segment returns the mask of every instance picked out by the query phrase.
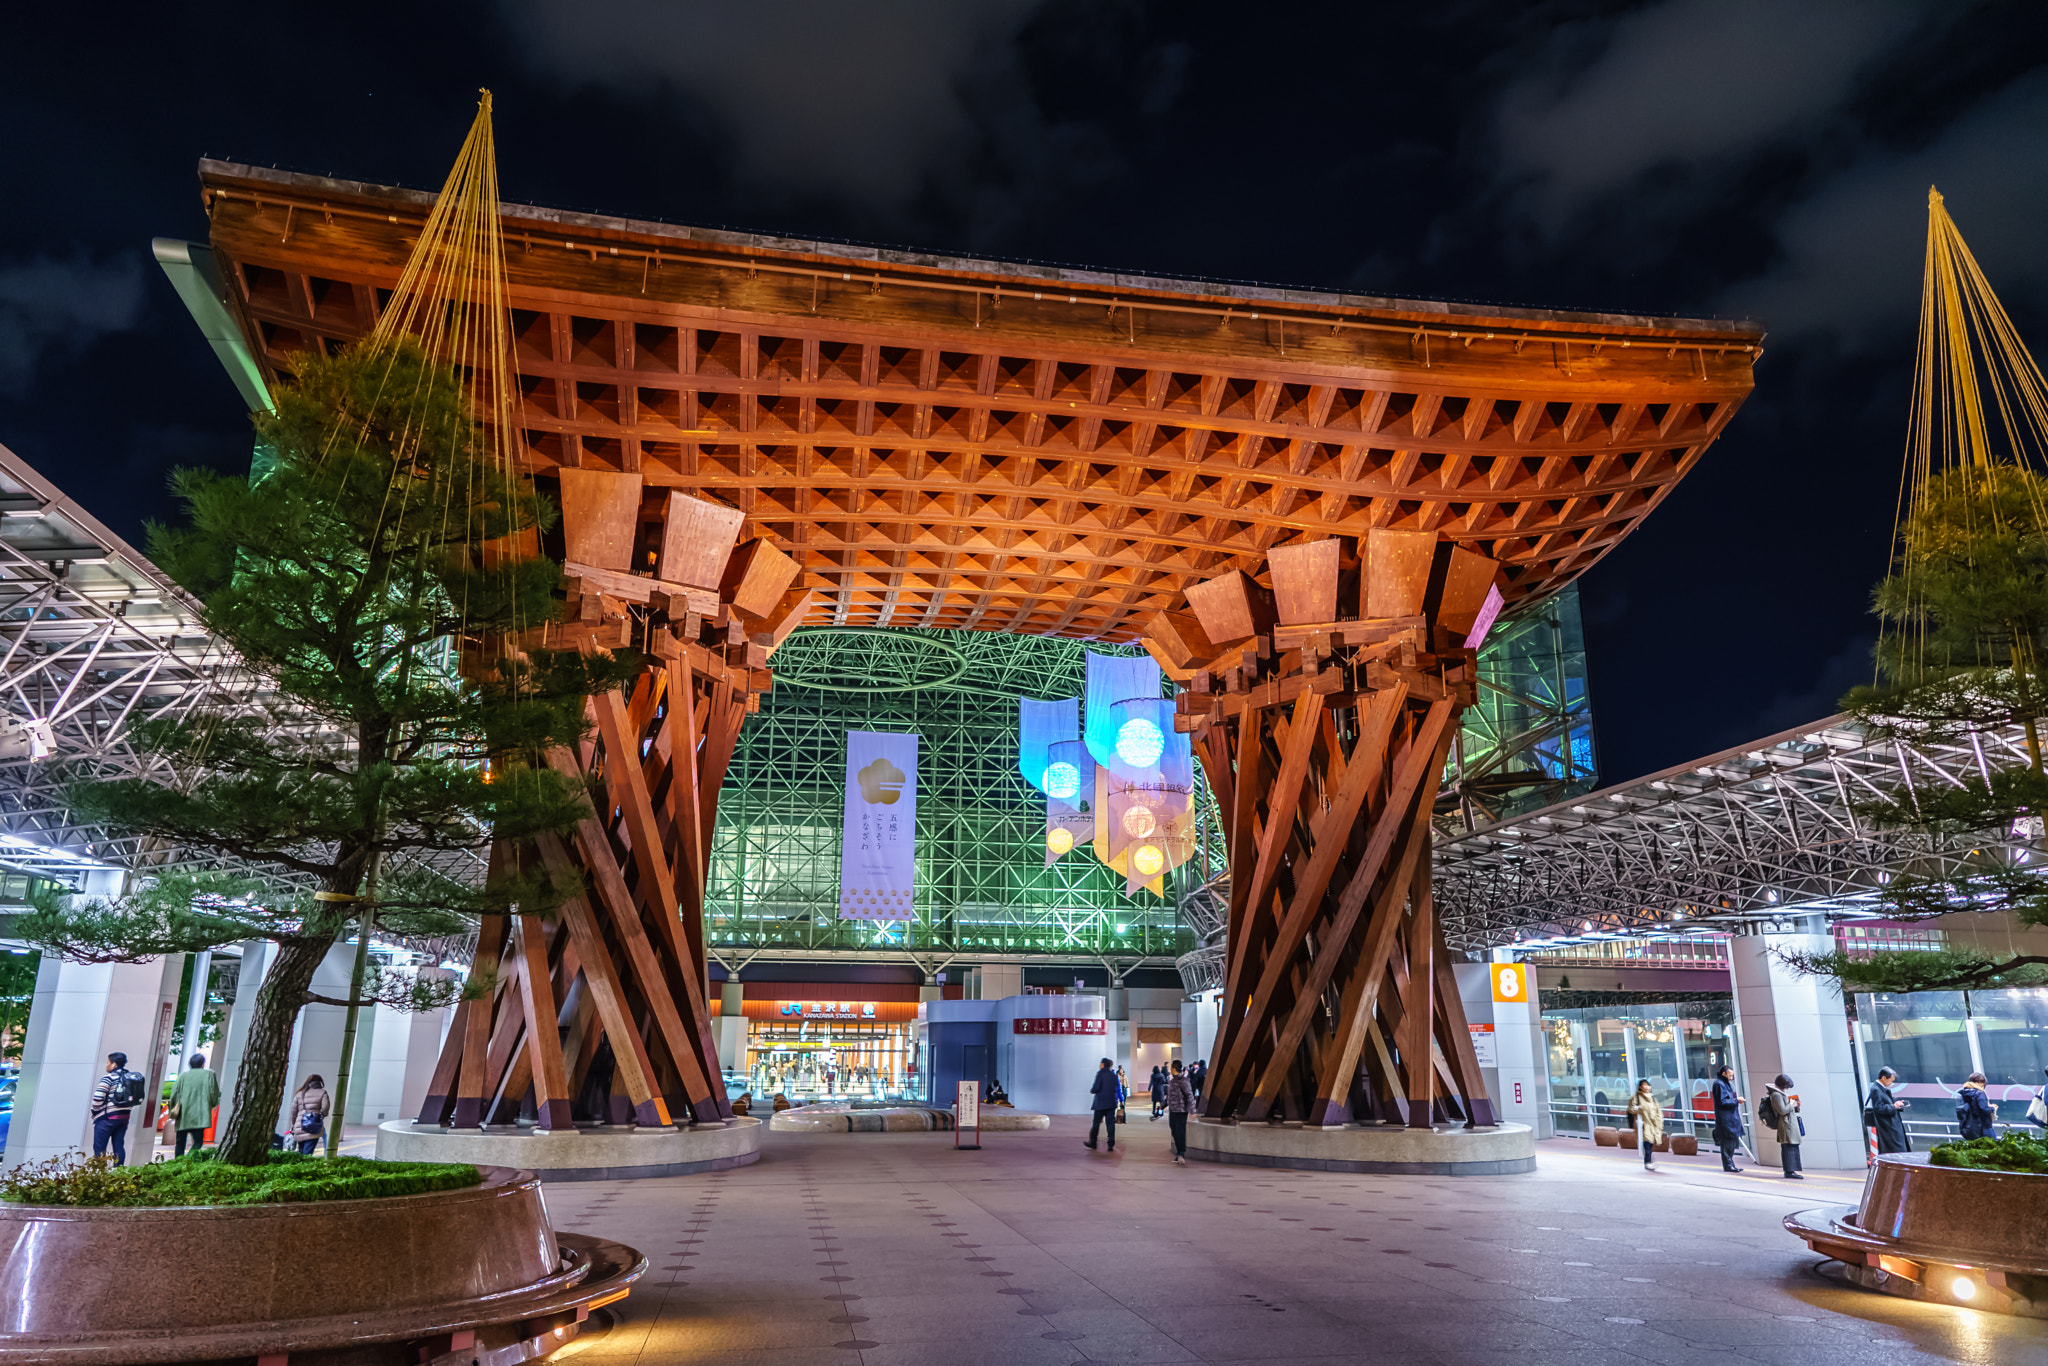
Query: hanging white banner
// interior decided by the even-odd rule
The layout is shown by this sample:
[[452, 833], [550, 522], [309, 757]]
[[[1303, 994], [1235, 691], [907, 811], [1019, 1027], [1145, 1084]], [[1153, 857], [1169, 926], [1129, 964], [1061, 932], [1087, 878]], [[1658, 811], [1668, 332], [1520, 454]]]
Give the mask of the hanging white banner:
[[915, 871], [916, 769], [919, 736], [915, 734], [848, 731], [839, 909], [840, 918], [902, 920], [912, 918]]

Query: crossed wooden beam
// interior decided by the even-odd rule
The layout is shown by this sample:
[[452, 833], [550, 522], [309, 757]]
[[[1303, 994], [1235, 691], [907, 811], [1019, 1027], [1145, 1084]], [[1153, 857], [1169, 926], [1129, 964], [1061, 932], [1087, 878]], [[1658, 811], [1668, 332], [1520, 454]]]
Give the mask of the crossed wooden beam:
[[1190, 613], [1161, 613], [1146, 628], [1144, 643], [1181, 684], [1176, 727], [1188, 733], [1225, 819], [1230, 876], [1223, 1016], [1205, 1096], [1206, 1113], [1221, 1120], [1296, 1119], [1316, 1127], [1361, 1122], [1494, 1124], [1494, 1106], [1484, 1087], [1430, 891], [1431, 814], [1459, 711], [1474, 699], [1476, 646], [1501, 606], [1499, 564], [1427, 531], [1370, 530], [1363, 538], [1335, 538], [1268, 551], [1266, 583], [1235, 571], [1189, 589]]
[[491, 871], [544, 870], [580, 888], [552, 913], [485, 916], [472, 970], [491, 990], [458, 1005], [417, 1120], [461, 1128], [515, 1121], [529, 1101], [540, 1128], [571, 1130], [573, 1103], [607, 1045], [614, 1065], [601, 1119], [652, 1126], [730, 1118], [713, 1030], [703, 933], [706, 880], [719, 791], [744, 721], [773, 683], [766, 662], [813, 603], [795, 564], [763, 540], [736, 544], [741, 514], [676, 492], [646, 494], [637, 475], [565, 472], [562, 495], [570, 590], [563, 620], [538, 629], [529, 643], [553, 648], [640, 649], [646, 662], [631, 689], [588, 698], [589, 734], [577, 747], [552, 750], [549, 764], [594, 792], [594, 810], [567, 833], [493, 845]]

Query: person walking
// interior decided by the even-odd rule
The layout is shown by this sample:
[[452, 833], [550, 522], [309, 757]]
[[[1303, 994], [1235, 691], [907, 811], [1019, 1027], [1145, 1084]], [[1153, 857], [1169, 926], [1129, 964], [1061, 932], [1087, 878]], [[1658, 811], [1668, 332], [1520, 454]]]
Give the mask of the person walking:
[[95, 1084], [89, 1100], [93, 1134], [93, 1155], [99, 1157], [111, 1150], [116, 1166], [125, 1166], [127, 1161], [126, 1138], [133, 1108], [146, 1101], [146, 1078], [126, 1069], [127, 1055], [121, 1051], [108, 1054], [104, 1073]]
[[1118, 1081], [1112, 1060], [1103, 1058], [1091, 1087], [1091, 1111], [1093, 1116], [1089, 1136], [1083, 1143], [1091, 1150], [1096, 1150], [1098, 1133], [1106, 1121], [1108, 1129], [1107, 1151], [1115, 1151], [1116, 1109], [1118, 1102]]
[[331, 1097], [320, 1074], [310, 1074], [292, 1098], [290, 1110], [293, 1116], [293, 1139], [300, 1154], [310, 1154], [316, 1150], [324, 1133], [331, 1110]]
[[1163, 1066], [1155, 1065], [1150, 1074], [1149, 1084], [1152, 1100], [1152, 1120], [1156, 1121], [1165, 1110], [1165, 1095], [1167, 1087], [1167, 1069]]
[[1911, 1151], [1910, 1142], [1906, 1134], [1902, 1112], [1909, 1105], [1905, 1099], [1895, 1097], [1892, 1088], [1896, 1081], [1896, 1072], [1888, 1066], [1879, 1070], [1866, 1098], [1863, 1120], [1875, 1131], [1878, 1155]]
[[1187, 1126], [1194, 1103], [1194, 1094], [1180, 1061], [1175, 1059], [1171, 1064], [1171, 1071], [1164, 1088], [1163, 1101], [1168, 1115], [1175, 1165], [1186, 1165]]
[[[2028, 1106], [2026, 1117], [2038, 1128], [2048, 1132], [2048, 1084], [2038, 1089]], [[2048, 1077], [2048, 1067], [2044, 1067], [2044, 1077]]]
[[183, 1157], [189, 1143], [195, 1154], [200, 1148], [221, 1094], [218, 1078], [208, 1067], [205, 1055], [194, 1052], [188, 1060], [188, 1069], [177, 1079], [168, 1106], [169, 1116], [176, 1133], [174, 1157]]
[[1725, 1066], [1720, 1069], [1712, 1088], [1714, 1111], [1713, 1137], [1722, 1157], [1724, 1172], [1739, 1173], [1742, 1169], [1735, 1165], [1735, 1153], [1745, 1132], [1742, 1109], [1746, 1101], [1736, 1086], [1733, 1066]]
[[1791, 1092], [1795, 1082], [1786, 1074], [1780, 1073], [1767, 1089], [1766, 1097], [1758, 1104], [1759, 1123], [1774, 1127], [1779, 1145], [1783, 1174], [1786, 1179], [1803, 1179], [1800, 1149], [1804, 1128], [1799, 1112], [1799, 1101]]
[[1199, 1103], [1203, 1095], [1208, 1069], [1206, 1059], [1198, 1059], [1188, 1071], [1188, 1079], [1195, 1100]]
[[1117, 1123], [1127, 1123], [1126, 1103], [1130, 1094], [1125, 1069], [1119, 1065], [1115, 1071], [1117, 1087], [1117, 1103], [1115, 1117]]
[[1956, 1114], [1960, 1135], [1964, 1140], [1993, 1137], [1998, 1113], [1986, 1094], [1987, 1077], [1982, 1072], [1973, 1072], [1957, 1093]]
[[1662, 1108], [1653, 1093], [1651, 1082], [1647, 1078], [1638, 1082], [1636, 1091], [1628, 1103], [1627, 1112], [1633, 1117], [1646, 1171], [1656, 1171], [1653, 1154], [1657, 1145], [1663, 1141]]

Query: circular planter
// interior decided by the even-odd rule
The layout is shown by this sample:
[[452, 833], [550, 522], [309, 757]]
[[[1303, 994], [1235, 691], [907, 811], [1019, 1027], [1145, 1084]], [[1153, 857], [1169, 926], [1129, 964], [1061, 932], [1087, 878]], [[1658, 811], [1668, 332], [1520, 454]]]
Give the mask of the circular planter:
[[1880, 1156], [1869, 1173], [1860, 1206], [1825, 1206], [1785, 1217], [1784, 1226], [1822, 1255], [1843, 1261], [1848, 1279], [1862, 1287], [1900, 1296], [2048, 1319], [2048, 1175], [1937, 1167], [1923, 1153]]
[[639, 1253], [616, 1243], [552, 1232], [534, 1173], [487, 1167], [480, 1185], [420, 1195], [259, 1206], [130, 1208], [75, 1208], [0, 1204], [0, 1303], [7, 1306], [0, 1339], [0, 1363], [210, 1362], [289, 1354], [294, 1363], [318, 1362], [329, 1352], [368, 1362], [367, 1345], [385, 1344], [382, 1359], [412, 1363], [466, 1347], [495, 1352], [493, 1364], [523, 1361], [560, 1349], [593, 1306], [622, 1296], [647, 1268]]
[[460, 1162], [525, 1169], [550, 1182], [681, 1176], [748, 1165], [759, 1159], [761, 1120], [737, 1116], [725, 1121], [669, 1128], [597, 1126], [554, 1132], [511, 1126], [458, 1129], [400, 1121], [384, 1122], [377, 1131], [376, 1157], [384, 1161]]

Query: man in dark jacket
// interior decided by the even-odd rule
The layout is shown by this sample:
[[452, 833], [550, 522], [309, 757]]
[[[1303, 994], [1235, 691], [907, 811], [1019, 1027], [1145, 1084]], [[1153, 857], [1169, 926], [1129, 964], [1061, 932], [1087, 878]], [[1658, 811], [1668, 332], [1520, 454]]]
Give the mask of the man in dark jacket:
[[1746, 1100], [1738, 1092], [1733, 1066], [1724, 1066], [1713, 1084], [1714, 1122], [1713, 1138], [1722, 1156], [1724, 1171], [1739, 1173], [1742, 1169], [1736, 1166], [1734, 1154], [1745, 1131], [1742, 1110]]
[[1097, 1135], [1106, 1121], [1108, 1129], [1107, 1151], [1115, 1151], [1115, 1113], [1119, 1098], [1119, 1087], [1112, 1060], [1103, 1058], [1091, 1088], [1091, 1109], [1093, 1117], [1089, 1136], [1084, 1145], [1092, 1151], [1097, 1148]]
[[1194, 1099], [1199, 1103], [1203, 1094], [1208, 1069], [1206, 1059], [1199, 1059], [1188, 1069], [1188, 1078]]
[[1183, 1072], [1183, 1065], [1178, 1059], [1171, 1063], [1172, 1072], [1165, 1088], [1164, 1101], [1169, 1113], [1169, 1122], [1176, 1165], [1186, 1165], [1187, 1125], [1194, 1102], [1193, 1092]]
[[1910, 1144], [1905, 1131], [1902, 1112], [1907, 1106], [1907, 1101], [1895, 1097], [1891, 1088], [1896, 1083], [1896, 1073], [1889, 1066], [1880, 1069], [1866, 1099], [1864, 1120], [1875, 1130], [1878, 1154], [1910, 1152]]
[[1956, 1114], [1961, 1137], [1965, 1140], [1994, 1136], [1997, 1116], [1996, 1108], [1989, 1100], [1985, 1090], [1987, 1079], [1982, 1072], [1973, 1072], [1957, 1093]]

